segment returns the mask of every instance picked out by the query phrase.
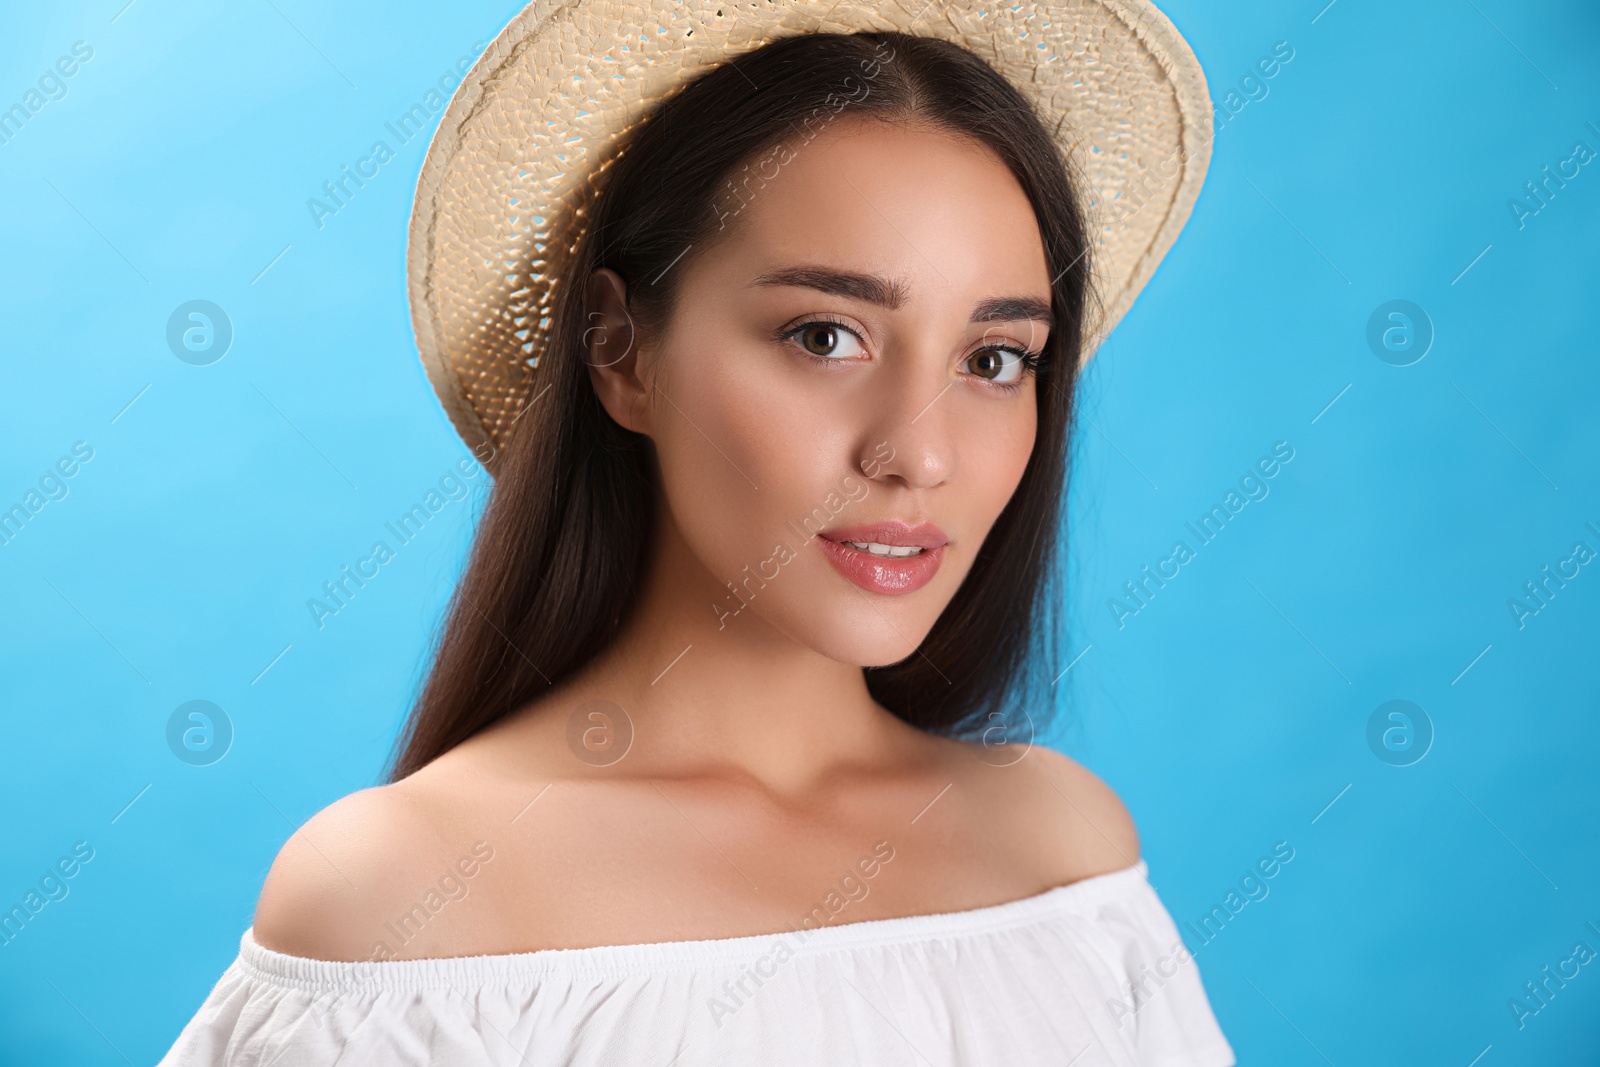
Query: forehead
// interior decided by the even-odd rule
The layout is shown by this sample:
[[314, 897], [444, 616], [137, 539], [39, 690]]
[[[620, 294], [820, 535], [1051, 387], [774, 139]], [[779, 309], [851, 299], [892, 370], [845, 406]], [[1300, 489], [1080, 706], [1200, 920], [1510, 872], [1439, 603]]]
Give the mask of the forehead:
[[877, 272], [908, 280], [912, 303], [921, 299], [981, 296], [992, 291], [1031, 293], [1048, 299], [1050, 280], [1035, 213], [1019, 182], [993, 150], [970, 137], [923, 124], [890, 123], [860, 116], [840, 116], [808, 142], [799, 134], [758, 155], [747, 170], [738, 171], [732, 192], [725, 187], [719, 204], [728, 227], [720, 258], [739, 272], [756, 272], [795, 262], [833, 265]]

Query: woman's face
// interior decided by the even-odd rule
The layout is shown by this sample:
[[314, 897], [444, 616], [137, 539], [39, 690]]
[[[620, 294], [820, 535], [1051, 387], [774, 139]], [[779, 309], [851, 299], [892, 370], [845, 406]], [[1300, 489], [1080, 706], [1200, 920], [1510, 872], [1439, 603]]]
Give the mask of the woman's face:
[[1037, 428], [1036, 384], [1024, 364], [1042, 350], [1049, 332], [1051, 281], [1034, 211], [1020, 186], [998, 157], [974, 141], [930, 128], [841, 116], [808, 143], [789, 146], [759, 169], [742, 197], [721, 200], [726, 228], [717, 242], [681, 264], [676, 308], [659, 335], [640, 342], [635, 373], [644, 386], [633, 400], [595, 380], [614, 418], [654, 440], [666, 507], [687, 556], [688, 586], [718, 630], [768, 626], [834, 660], [866, 667], [891, 664], [913, 653], [956, 591], [1028, 463]]

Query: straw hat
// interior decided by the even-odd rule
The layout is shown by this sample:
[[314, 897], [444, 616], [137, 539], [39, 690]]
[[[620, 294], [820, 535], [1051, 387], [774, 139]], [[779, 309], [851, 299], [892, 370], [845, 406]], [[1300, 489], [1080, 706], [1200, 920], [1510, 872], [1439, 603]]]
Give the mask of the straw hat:
[[1086, 189], [1094, 284], [1106, 313], [1089, 327], [1084, 359], [1109, 334], [1175, 240], [1197, 199], [1210, 156], [1213, 112], [1200, 64], [1174, 26], [1147, 0], [1059, 0], [1016, 6], [941, 0], [534, 0], [485, 49], [453, 95], [421, 169], [409, 232], [408, 283], [416, 339], [429, 377], [456, 429], [473, 452], [491, 466], [515, 419], [539, 387], [529, 361], [540, 350], [572, 231], [568, 214], [589, 174], [619, 137], [680, 84], [732, 56], [799, 32], [897, 31], [952, 40], [984, 58], [1028, 97], [1074, 162]]

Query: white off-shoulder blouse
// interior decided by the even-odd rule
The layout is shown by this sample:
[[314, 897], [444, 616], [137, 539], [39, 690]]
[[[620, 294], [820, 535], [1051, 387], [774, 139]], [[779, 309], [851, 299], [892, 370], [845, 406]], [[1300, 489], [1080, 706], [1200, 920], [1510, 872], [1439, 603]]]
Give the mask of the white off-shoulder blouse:
[[158, 1067], [501, 1066], [666, 1067], [865, 1064], [921, 1067], [1054, 1065], [1058, 1067], [1227, 1067], [1236, 1061], [1210, 1009], [1195, 963], [1153, 888], [1143, 859], [1130, 867], [994, 906], [732, 938], [382, 962], [329, 962], [263, 949], [246, 929], [239, 953]]

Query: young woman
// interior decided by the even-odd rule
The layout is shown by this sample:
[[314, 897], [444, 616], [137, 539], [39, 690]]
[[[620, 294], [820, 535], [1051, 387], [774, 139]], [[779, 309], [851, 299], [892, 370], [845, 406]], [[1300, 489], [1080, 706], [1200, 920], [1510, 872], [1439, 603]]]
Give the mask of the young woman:
[[282, 1064], [1232, 1064], [1189, 955], [1146, 877], [1134, 825], [1113, 791], [1074, 761], [1026, 742], [1060, 666], [1053, 612], [1072, 387], [1095, 303], [1084, 192], [1028, 98], [974, 53], [939, 38], [883, 33], [784, 35], [695, 77], [624, 135], [555, 235], [568, 237], [521, 404], [493, 425], [494, 492], [389, 783], [338, 800], [291, 837], [272, 866], [239, 957], [164, 1062]]

